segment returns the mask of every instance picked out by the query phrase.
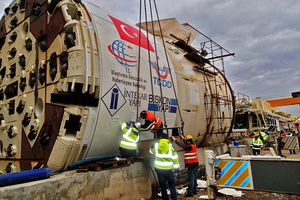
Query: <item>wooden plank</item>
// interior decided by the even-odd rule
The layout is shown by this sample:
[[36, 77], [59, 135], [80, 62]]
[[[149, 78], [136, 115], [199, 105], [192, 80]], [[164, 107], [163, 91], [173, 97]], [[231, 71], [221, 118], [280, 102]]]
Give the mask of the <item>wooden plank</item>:
[[129, 166], [131, 164], [131, 160], [127, 159], [129, 160], [121, 159], [123, 160], [117, 160], [103, 161], [97, 162], [94, 164], [90, 164], [83, 166], [79, 166], [79, 169], [77, 169], [77, 172], [97, 171], [101, 171], [102, 170], [116, 168], [120, 167]]
[[273, 148], [271, 147], [269, 147], [270, 151], [273, 156], [277, 156]]

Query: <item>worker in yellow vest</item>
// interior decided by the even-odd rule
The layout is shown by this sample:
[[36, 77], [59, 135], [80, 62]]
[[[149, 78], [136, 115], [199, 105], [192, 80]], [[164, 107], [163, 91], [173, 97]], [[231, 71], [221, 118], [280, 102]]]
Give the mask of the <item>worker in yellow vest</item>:
[[182, 136], [178, 138], [177, 137], [177, 141], [173, 135], [172, 138], [178, 146], [182, 147], [185, 151], [184, 158], [185, 164], [185, 168], [188, 168], [188, 179], [189, 177], [188, 186], [188, 190], [186, 195], [184, 196], [187, 197], [191, 197], [195, 194], [197, 194], [197, 174], [199, 165], [199, 161], [197, 153], [197, 147], [195, 143], [194, 145], [193, 138], [191, 135], [187, 135], [185, 139], [185, 141]]
[[164, 134], [161, 134], [160, 140], [152, 145], [149, 150], [151, 154], [155, 154], [155, 161], [154, 165], [158, 178], [163, 200], [168, 200], [167, 187], [166, 181], [168, 184], [170, 188], [171, 194], [171, 198], [172, 200], [176, 200], [177, 198], [175, 184], [174, 174], [173, 169], [177, 174], [179, 171], [179, 164], [178, 157], [177, 153], [172, 145], [168, 139], [167, 134], [163, 133]]
[[137, 144], [139, 140], [139, 131], [138, 129], [140, 128], [141, 124], [140, 122], [135, 122], [132, 126], [132, 124], [129, 120], [128, 122], [124, 122], [121, 124], [121, 128], [123, 132], [123, 136], [119, 146], [119, 150], [121, 155], [126, 158], [130, 158], [133, 163], [134, 161], [135, 156], [136, 158]]
[[266, 148], [267, 144], [268, 134], [262, 131], [261, 130], [260, 134], [263, 140], [263, 143]]
[[255, 138], [252, 139], [250, 145], [250, 146], [253, 151], [253, 155], [260, 155], [260, 150], [263, 149], [263, 145], [262, 141], [259, 137], [259, 135], [260, 134], [256, 133], [254, 135]]

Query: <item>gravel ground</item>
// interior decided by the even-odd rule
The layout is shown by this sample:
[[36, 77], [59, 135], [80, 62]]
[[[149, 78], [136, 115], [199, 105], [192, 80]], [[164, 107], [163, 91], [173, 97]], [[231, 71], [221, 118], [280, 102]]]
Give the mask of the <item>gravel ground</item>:
[[[217, 196], [216, 200], [227, 200], [234, 199], [253, 200], [300, 200], [300, 195], [284, 194], [279, 193], [275, 193], [259, 191], [243, 190], [237, 189], [237, 191], [242, 191], [242, 197], [236, 197], [224, 195], [220, 193], [217, 194]], [[199, 200], [201, 195], [207, 195], [207, 190], [202, 190], [192, 197], [183, 197], [186, 195], [182, 195], [178, 194], [177, 197], [178, 200], [186, 199], [187, 200]], [[154, 198], [151, 200], [160, 200], [163, 198], [159, 197], [158, 198]], [[169, 197], [170, 199], [170, 194]]]
[[[234, 199], [253, 200], [280, 200], [300, 200], [300, 196], [298, 195], [285, 194], [275, 193], [265, 192], [259, 191], [241, 190], [237, 189], [238, 191], [242, 191], [243, 194], [242, 197], [238, 197], [228, 196], [218, 193], [216, 200], [225, 200]], [[194, 197], [189, 197], [185, 198], [184, 195], [178, 195], [178, 200], [182, 199], [193, 200], [199, 200], [201, 195], [207, 195], [207, 191], [205, 190], [201, 190], [203, 191], [198, 192], [198, 194], [193, 196]]]
[[[247, 190], [235, 189], [238, 191], [242, 191], [243, 194], [242, 197], [236, 197], [224, 195], [220, 193], [218, 193], [216, 200], [241, 199], [246, 200], [296, 200], [300, 200], [300, 195], [285, 194], [279, 193], [270, 192], [258, 191]], [[201, 195], [207, 195], [207, 191], [206, 189], [204, 190], [200, 190], [197, 194], [192, 197], [184, 197], [184, 195], [182, 195], [178, 194], [177, 199], [179, 200], [183, 199], [190, 200], [199, 200]], [[281, 154], [287, 157], [285, 158], [292, 159], [300, 159], [300, 151], [296, 149], [296, 154], [290, 154], [289, 150], [283, 150]], [[269, 150], [264, 150], [260, 153], [263, 155], [267, 154], [271, 154]], [[160, 197], [156, 198], [151, 199], [153, 200], [159, 200], [162, 198]]]

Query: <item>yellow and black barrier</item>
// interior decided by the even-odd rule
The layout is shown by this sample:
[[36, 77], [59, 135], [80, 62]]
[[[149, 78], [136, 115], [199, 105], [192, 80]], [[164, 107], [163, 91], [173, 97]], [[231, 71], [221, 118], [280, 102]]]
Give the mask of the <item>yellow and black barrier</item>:
[[220, 168], [221, 172], [219, 176], [218, 175], [217, 183], [219, 186], [230, 187], [234, 187], [244, 189], [253, 189], [253, 183], [251, 169], [250, 165], [250, 161], [244, 161], [224, 160], [216, 160], [215, 163], [215, 167], [216, 167]]
[[246, 156], [243, 158], [228, 158], [218, 159], [214, 161], [214, 167], [220, 169], [219, 173], [216, 177], [216, 183], [218, 187], [229, 187], [234, 188], [254, 190], [258, 190], [283, 193], [300, 194], [299, 186], [300, 184], [300, 160], [295, 160], [281, 159], [280, 156], [274, 156], [272, 159], [272, 156]]
[[296, 137], [290, 136], [292, 137], [280, 137], [278, 141], [280, 141], [280, 145], [281, 149], [286, 150], [298, 150], [299, 148], [299, 139], [300, 138]]

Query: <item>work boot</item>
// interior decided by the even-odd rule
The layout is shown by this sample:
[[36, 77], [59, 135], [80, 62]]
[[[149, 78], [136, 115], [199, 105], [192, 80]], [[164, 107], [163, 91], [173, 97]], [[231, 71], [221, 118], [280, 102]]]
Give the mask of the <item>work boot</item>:
[[184, 196], [187, 197], [193, 197], [193, 194], [188, 193]]

